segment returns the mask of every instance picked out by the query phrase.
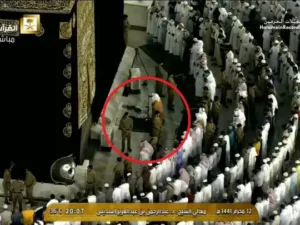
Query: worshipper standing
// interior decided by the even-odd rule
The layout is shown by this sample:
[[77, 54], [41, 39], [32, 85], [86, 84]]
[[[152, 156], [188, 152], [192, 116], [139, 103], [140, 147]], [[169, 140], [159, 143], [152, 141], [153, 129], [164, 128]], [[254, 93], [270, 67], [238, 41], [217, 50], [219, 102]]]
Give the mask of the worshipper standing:
[[213, 122], [212, 118], [211, 117], [208, 121], [206, 128], [206, 131], [204, 135], [204, 152], [207, 153], [212, 146], [213, 142], [213, 139], [215, 134], [216, 128], [214, 123]]
[[106, 183], [105, 185], [104, 183], [105, 192], [104, 190], [106, 197], [106, 202], [108, 203], [112, 203], [113, 201], [112, 196], [113, 192], [113, 188], [111, 187], [110, 186], [110, 185]]
[[181, 54], [182, 47], [183, 43], [184, 33], [184, 28], [183, 30], [184, 25], [185, 24], [181, 23], [176, 27], [174, 39], [174, 45], [173, 54], [176, 56], [180, 56]]
[[[124, 160], [123, 165], [124, 163], [124, 177], [126, 178], [128, 173], [132, 173], [132, 162], [129, 160]], [[124, 155], [129, 157], [129, 154], [128, 153], [124, 153], [126, 154]]]
[[[168, 86], [168, 109], [172, 111], [174, 111], [174, 103], [175, 93], [176, 93], [174, 89]], [[168, 82], [175, 86], [176, 88], [176, 84], [174, 80], [174, 76], [171, 74], [170, 73], [168, 80]]]
[[3, 212], [0, 213], [0, 219], [1, 225], [11, 225], [12, 219], [12, 213], [9, 209], [8, 211], [8, 205], [6, 204], [4, 205], [3, 206]]
[[11, 218], [12, 220], [12, 221], [11, 225], [23, 225], [22, 221], [23, 219], [23, 217], [21, 211], [20, 211], [17, 209], [15, 209], [13, 213]]
[[26, 205], [26, 209], [22, 211], [22, 219], [23, 225], [32, 225], [34, 221], [34, 211], [35, 210], [31, 209], [30, 205]]
[[171, 54], [172, 54], [174, 42], [175, 30], [176, 29], [175, 26], [174, 20], [170, 20], [168, 21], [167, 30], [166, 39], [164, 47], [164, 50], [170, 53]]
[[189, 15], [189, 10], [190, 6], [189, 8], [188, 3], [187, 1], [184, 1], [182, 7], [181, 6], [180, 17], [180, 24], [181, 22], [184, 26], [185, 27], [186, 27]]
[[91, 194], [91, 192], [94, 196], [96, 192], [96, 186], [95, 188], [97, 178], [96, 177], [96, 173], [93, 169], [93, 166], [91, 165], [89, 165], [87, 170], [86, 187], [85, 195], [87, 196]]
[[124, 36], [125, 44], [127, 47], [128, 43], [128, 35], [130, 27], [130, 25], [128, 21], [128, 15], [124, 14], [123, 18], [124, 22]]
[[167, 30], [168, 22], [167, 17], [162, 17], [164, 18], [161, 18], [159, 25], [159, 31], [158, 38], [158, 42], [164, 46], [166, 41]]
[[133, 119], [131, 118], [130, 117], [128, 112], [125, 112], [121, 120], [119, 126], [120, 131], [121, 129], [122, 139], [122, 144], [121, 151], [124, 152], [125, 152], [125, 141], [127, 141], [127, 151], [130, 152], [131, 152], [131, 134], [133, 127]]
[[162, 121], [160, 112], [156, 111], [154, 113], [154, 118], [152, 120], [152, 135], [150, 136], [155, 137], [159, 140], [157, 141], [158, 143], [160, 139], [162, 134], [163, 128], [163, 121]]
[[239, 36], [239, 27], [241, 24], [239, 20], [238, 20], [236, 16], [233, 16], [232, 21], [233, 19], [233, 25], [230, 35], [229, 43], [230, 43], [232, 47], [235, 52], [238, 52], [239, 48], [238, 44], [239, 40], [238, 34]]
[[191, 34], [195, 33], [194, 32], [194, 18], [196, 13], [193, 8], [194, 7], [189, 7], [189, 13], [186, 27], [187, 31]]
[[5, 169], [3, 177], [3, 183], [2, 183], [4, 194], [5, 200], [5, 204], [9, 204], [9, 199], [12, 200], [11, 183], [11, 165], [10, 165]]
[[24, 185], [25, 183], [26, 191], [26, 196], [28, 200], [28, 203], [32, 206], [34, 205], [33, 194], [33, 189], [36, 183], [36, 179], [34, 175], [28, 170], [26, 170], [26, 175]]
[[276, 75], [277, 73], [278, 68], [279, 54], [280, 50], [279, 41], [277, 40], [275, 40], [272, 47], [271, 48], [269, 52], [269, 64], [272, 70]]
[[113, 184], [116, 186], [119, 186], [121, 183], [124, 177], [124, 164], [122, 162], [122, 158], [120, 157], [117, 158], [117, 163], [113, 170], [114, 174], [114, 180]]
[[19, 211], [22, 211], [23, 192], [24, 188], [24, 184], [20, 179], [16, 179], [18, 180], [13, 181], [11, 185], [11, 188], [13, 200], [13, 209], [15, 210], [17, 209], [16, 206], [18, 202]]
[[[106, 195], [103, 191], [102, 187], [98, 187], [98, 191], [96, 195], [97, 199], [96, 202], [99, 203], [106, 203]], [[125, 160], [128, 161], [130, 160]]]
[[214, 123], [218, 128], [219, 118], [219, 117], [221, 109], [221, 104], [219, 100], [219, 98], [220, 97], [216, 96], [214, 97], [214, 101], [212, 105], [212, 118]]
[[[162, 79], [164, 79], [164, 76], [163, 63], [160, 64], [156, 66], [155, 67], [156, 77]], [[156, 92], [159, 96], [164, 97], [163, 93], [164, 85], [164, 84], [158, 81], [157, 81], [155, 85]]]

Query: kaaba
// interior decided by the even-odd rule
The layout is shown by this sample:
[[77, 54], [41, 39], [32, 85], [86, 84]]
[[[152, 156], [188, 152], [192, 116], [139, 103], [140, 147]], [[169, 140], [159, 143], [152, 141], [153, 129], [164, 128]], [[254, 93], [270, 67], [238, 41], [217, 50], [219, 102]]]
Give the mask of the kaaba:
[[[107, 77], [109, 73], [96, 76], [96, 54], [101, 55], [102, 46], [95, 46], [95, 38], [104, 41], [103, 34], [103, 25], [95, 23], [97, 15], [97, 5], [100, 13], [100, 4], [95, 1], [57, 0], [34, 0], [0, 1], [0, 25], [15, 24], [20, 25], [18, 31], [12, 32], [5, 32], [0, 28], [1, 37], [0, 44], [1, 70], [3, 79], [1, 100], [2, 104], [2, 128], [4, 134], [2, 152], [0, 159], [0, 166], [2, 171], [12, 165], [12, 178], [24, 178], [24, 170], [28, 169], [33, 172], [39, 182], [56, 182], [50, 170], [57, 161], [66, 159], [77, 164], [81, 163], [85, 157], [82, 151], [86, 144], [81, 142], [87, 139], [87, 133], [83, 135], [82, 128], [92, 116], [95, 121], [99, 115], [111, 85], [113, 77], [103, 82], [103, 76]], [[111, 62], [116, 64], [109, 72], [115, 74], [125, 47], [123, 41]], [[34, 33], [29, 34], [24, 31], [26, 25], [37, 22], [30, 18], [38, 15], [39, 23]], [[106, 67], [99, 61], [97, 65], [105, 73]], [[124, 23], [119, 19], [117, 28]], [[98, 36], [97, 31], [102, 30]], [[102, 84], [98, 80], [102, 80]]]

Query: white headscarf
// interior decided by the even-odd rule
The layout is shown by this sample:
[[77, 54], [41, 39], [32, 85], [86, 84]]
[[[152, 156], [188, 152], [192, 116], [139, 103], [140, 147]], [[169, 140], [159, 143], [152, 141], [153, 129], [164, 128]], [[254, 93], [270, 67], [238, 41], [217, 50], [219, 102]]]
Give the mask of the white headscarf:
[[154, 103], [156, 101], [160, 101], [160, 98], [158, 94], [154, 93], [153, 92], [152, 96], [151, 100], [152, 98], [152, 103]]

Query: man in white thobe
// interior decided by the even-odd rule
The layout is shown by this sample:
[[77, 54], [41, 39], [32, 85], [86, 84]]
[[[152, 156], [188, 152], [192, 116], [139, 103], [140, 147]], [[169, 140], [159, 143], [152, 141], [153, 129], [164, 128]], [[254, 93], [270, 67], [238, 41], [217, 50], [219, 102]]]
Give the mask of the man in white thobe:
[[274, 73], [277, 74], [278, 70], [279, 53], [280, 51], [279, 41], [277, 40], [275, 40], [273, 45], [269, 52], [269, 65]]
[[181, 23], [176, 27], [174, 39], [173, 54], [176, 56], [180, 56], [181, 51], [183, 43], [184, 33], [184, 25], [185, 24]]
[[173, 52], [174, 39], [175, 33], [175, 22], [172, 20], [170, 20], [167, 27], [167, 32], [165, 46], [165, 51], [169, 52], [171, 55]]
[[241, 38], [241, 44], [239, 54], [239, 60], [242, 65], [244, 65], [249, 62], [249, 51], [248, 46], [249, 48], [249, 43], [251, 35], [247, 30]]
[[120, 201], [124, 202], [126, 200], [130, 201], [131, 199], [129, 185], [129, 183], [124, 183], [119, 186], [119, 187], [121, 190], [121, 198], [122, 200]]
[[235, 157], [237, 162], [236, 166], [237, 164], [237, 173], [236, 180], [240, 180], [242, 183], [244, 179], [244, 158], [239, 155], [241, 154], [236, 154]]
[[267, 120], [266, 122], [263, 126], [263, 128], [261, 133], [262, 137], [261, 135], [262, 140], [261, 143], [262, 141], [261, 148], [261, 153], [260, 153], [263, 159], [267, 156], [267, 149], [268, 137], [270, 128], [270, 124]]
[[203, 126], [203, 131], [204, 133], [206, 128], [207, 122], [207, 113], [206, 113], [204, 108], [200, 108], [198, 113], [195, 114], [196, 118], [196, 122], [194, 123], [199, 124], [202, 126]]
[[115, 187], [112, 194], [113, 203], [121, 203], [122, 201], [122, 191], [120, 187]]
[[263, 170], [264, 177], [263, 182], [262, 189], [266, 194], [269, 189], [270, 183], [270, 171], [269, 167], [270, 167], [268, 163], [268, 159], [264, 159], [263, 161], [263, 165], [261, 167], [262, 172]]
[[238, 45], [239, 40], [239, 36], [238, 38], [239, 32], [239, 27], [241, 24], [241, 23], [237, 18], [236, 16], [233, 16], [233, 22], [234, 20], [233, 24], [234, 23], [233, 27], [231, 31], [229, 42], [230, 43], [232, 47], [235, 52], [238, 52], [239, 48], [239, 43]]
[[175, 17], [175, 21], [179, 23], [181, 20], [181, 10], [183, 6], [183, 2], [179, 1], [177, 1], [176, 5], [174, 10], [176, 15]]
[[216, 179], [212, 182], [212, 197], [214, 200], [214, 202], [218, 202], [222, 197], [224, 192], [224, 174], [222, 173], [218, 175]]
[[246, 177], [250, 180], [252, 179], [253, 171], [255, 167], [256, 161], [257, 153], [254, 147], [250, 146], [252, 147], [249, 147], [246, 153], [245, 160], [246, 161], [248, 162], [245, 162], [247, 170], [247, 173], [248, 177]]
[[185, 27], [187, 24], [187, 23], [189, 16], [189, 8], [188, 3], [189, 2], [185, 1], [184, 0], [183, 5], [181, 8], [180, 15], [180, 21]]
[[293, 209], [291, 205], [288, 205], [281, 211], [280, 216], [280, 224], [290, 224], [292, 222], [293, 218]]
[[198, 185], [197, 189], [197, 193], [196, 191], [194, 198], [194, 203], [202, 203], [203, 201], [203, 193], [200, 187]]
[[203, 80], [208, 82], [206, 84], [206, 85], [208, 88], [209, 93], [210, 93], [212, 103], [214, 101], [216, 90], [216, 82], [214, 76], [210, 70], [204, 72], [204, 76], [205, 76], [207, 77]]
[[244, 193], [244, 202], [247, 203], [251, 202], [252, 196], [252, 184], [253, 186], [252, 182], [248, 182], [245, 186]]
[[195, 68], [197, 63], [197, 56], [201, 53], [203, 52], [203, 43], [202, 41], [197, 39], [198, 38], [194, 38], [193, 41], [194, 43], [191, 49], [190, 50], [191, 54], [190, 52], [190, 75], [193, 75], [194, 73]]
[[157, 185], [163, 181], [163, 169], [164, 169], [162, 164], [160, 163], [162, 162], [157, 162], [156, 169], [156, 177]]
[[291, 199], [292, 196], [290, 196], [291, 180], [291, 178], [290, 178], [288, 173], [286, 171], [283, 175], [284, 179], [285, 189], [286, 189], [284, 199], [285, 204], [286, 204], [290, 203]]
[[204, 185], [202, 189], [203, 193], [203, 203], [209, 203], [211, 201], [212, 197], [212, 187], [209, 183], [208, 185], [208, 181], [206, 180], [203, 181], [203, 185]]
[[246, 119], [245, 114], [241, 109], [237, 108], [236, 110], [235, 108], [233, 120], [233, 124], [235, 127], [236, 128], [238, 124], [241, 124], [243, 129], [245, 126]]
[[225, 24], [225, 22], [227, 18], [228, 14], [225, 8], [219, 8], [220, 15], [219, 16], [218, 21], [222, 23], [223, 24]]

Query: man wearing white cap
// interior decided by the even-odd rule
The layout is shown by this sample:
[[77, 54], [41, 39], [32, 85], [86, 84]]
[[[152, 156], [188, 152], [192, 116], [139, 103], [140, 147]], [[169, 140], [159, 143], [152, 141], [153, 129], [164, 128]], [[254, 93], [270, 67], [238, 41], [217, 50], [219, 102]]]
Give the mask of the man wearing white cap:
[[185, 27], [187, 24], [187, 23], [189, 15], [189, 8], [188, 3], [189, 2], [185, 1], [184, 0], [183, 5], [181, 8], [180, 15], [180, 21]]
[[183, 43], [184, 33], [184, 24], [182, 23], [180, 23], [176, 28], [175, 32], [173, 50], [173, 54], [176, 56], [180, 56], [181, 51]]
[[176, 17], [175, 15], [175, 20], [176, 22], [180, 22], [181, 10], [183, 6], [183, 2], [179, 1], [178, 0], [175, 6], [175, 10], [174, 8], [175, 13]]
[[174, 184], [172, 183], [172, 179], [169, 177], [168, 176], [166, 180], [167, 182], [166, 188], [167, 190], [166, 202], [167, 202], [173, 198], [174, 192]]
[[265, 53], [269, 53], [270, 49], [271, 37], [271, 31], [273, 30], [269, 29], [264, 29], [263, 32], [263, 36], [262, 34], [263, 40], [263, 50]]
[[242, 10], [242, 23], [245, 24], [243, 25], [247, 27], [249, 23], [249, 15], [251, 10], [249, 6], [250, 6], [248, 2], [244, 2], [244, 3], [241, 10]]
[[196, 70], [195, 72], [198, 63], [197, 59], [198, 59], [199, 54], [203, 52], [203, 42], [198, 40], [197, 38], [194, 38], [193, 41], [194, 44], [190, 50], [190, 75], [191, 75], [195, 74]]
[[209, 18], [205, 18], [204, 16], [204, 25], [203, 23], [204, 27], [203, 37], [204, 47], [204, 52], [208, 54], [211, 52], [212, 48], [211, 38], [212, 30], [211, 31], [212, 26], [212, 22]]
[[251, 33], [250, 35], [249, 31], [246, 31], [242, 37], [241, 40], [241, 42], [239, 54], [239, 60], [242, 65], [248, 64], [250, 55], [249, 43], [251, 39]]
[[274, 73], [276, 74], [278, 71], [277, 72], [278, 67], [279, 55], [280, 50], [279, 41], [277, 40], [275, 40], [274, 43], [269, 52], [269, 65]]
[[127, 182], [126, 182], [122, 184], [118, 187], [121, 189], [121, 197], [123, 203], [126, 200], [130, 201], [131, 200], [130, 187], [129, 183]]
[[121, 203], [122, 201], [122, 191], [120, 187], [115, 187], [112, 194], [113, 203]]
[[168, 53], [173, 54], [173, 48], [174, 42], [175, 30], [176, 32], [175, 22], [173, 20], [169, 20], [168, 22], [167, 29], [166, 39], [165, 46], [165, 51], [170, 52]]
[[220, 15], [219, 16], [218, 21], [222, 23], [223, 24], [225, 24], [226, 20], [228, 16], [228, 14], [225, 8], [221, 7], [223, 8], [219, 8]]
[[217, 177], [212, 183], [212, 194], [213, 202], [219, 202], [223, 195], [224, 191], [224, 175], [225, 174], [221, 173], [220, 174], [219, 173]]
[[262, 137], [261, 135], [262, 140], [261, 151], [261, 156], [263, 159], [266, 158], [267, 154], [268, 145], [267, 147], [269, 133], [270, 129], [271, 125], [270, 127], [270, 123], [267, 119], [265, 122], [264, 120], [263, 128], [261, 133]]
[[243, 182], [244, 178], [244, 158], [239, 155], [241, 154], [235, 154], [236, 161], [237, 163], [236, 162], [237, 169], [236, 180], [239, 180]]
[[142, 160], [151, 160], [154, 152], [154, 150], [151, 144], [146, 140], [140, 143], [140, 148], [139, 159]]
[[262, 187], [262, 189], [266, 194], [268, 190], [270, 185], [270, 167], [268, 163], [268, 160], [267, 159], [263, 159], [263, 165], [261, 167], [262, 172], [263, 170], [264, 176]]
[[10, 225], [12, 221], [11, 220], [12, 216], [12, 212], [9, 210], [8, 209], [8, 205], [4, 204], [6, 205], [3, 205], [3, 212], [0, 213], [0, 219], [1, 225]]
[[293, 209], [291, 205], [286, 205], [288, 206], [285, 206], [284, 210], [283, 208], [280, 214], [280, 224], [291, 224], [291, 223], [293, 220]]
[[208, 14], [208, 16], [212, 21], [213, 19], [213, 14], [214, 10], [218, 7], [218, 2], [215, 0], [211, 0], [210, 6]]
[[97, 201], [95, 202], [100, 203], [106, 203], [106, 195], [103, 191], [102, 187], [99, 187], [96, 194], [97, 198]]
[[158, 26], [159, 30], [158, 35], [158, 42], [164, 46], [165, 44], [166, 39], [167, 31], [168, 22], [167, 17], [162, 17], [159, 22]]
[[208, 180], [203, 180], [203, 186], [201, 191], [203, 192], [203, 203], [207, 203], [211, 202], [212, 198], [212, 188], [211, 184], [208, 184]]
[[112, 203], [113, 201], [112, 194], [113, 196], [113, 188], [111, 187], [110, 186], [108, 183], [104, 184], [105, 190], [106, 191], [104, 191], [106, 195], [106, 202], [108, 203]]
[[229, 42], [231, 45], [234, 51], [237, 52], [239, 50], [238, 45], [239, 39], [238, 34], [239, 36], [239, 27], [241, 24], [241, 23], [237, 18], [236, 16], [233, 16], [233, 21], [235, 21], [231, 31]]
[[247, 176], [248, 180], [251, 180], [253, 175], [253, 171], [255, 167], [257, 154], [255, 148], [253, 146], [249, 146], [245, 156], [245, 166], [247, 169]]

